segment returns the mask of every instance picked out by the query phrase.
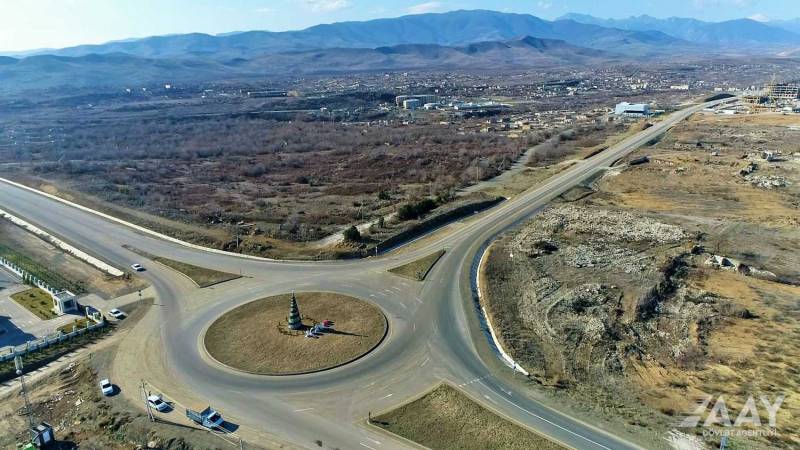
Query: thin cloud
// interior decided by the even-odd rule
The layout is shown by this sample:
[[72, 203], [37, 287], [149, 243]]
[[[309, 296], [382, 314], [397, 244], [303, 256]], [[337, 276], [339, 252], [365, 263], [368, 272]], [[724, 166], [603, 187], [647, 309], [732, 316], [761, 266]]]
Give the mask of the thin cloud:
[[766, 15], [761, 13], [757, 13], [748, 17], [749, 19], [760, 22], [769, 22], [770, 18]]
[[304, 0], [304, 2], [308, 8], [315, 12], [330, 12], [346, 8], [346, 7], [350, 6], [349, 0]]
[[408, 12], [414, 14], [418, 14], [434, 12], [442, 10], [444, 7], [444, 3], [436, 1], [432, 1], [412, 6], [408, 8]]

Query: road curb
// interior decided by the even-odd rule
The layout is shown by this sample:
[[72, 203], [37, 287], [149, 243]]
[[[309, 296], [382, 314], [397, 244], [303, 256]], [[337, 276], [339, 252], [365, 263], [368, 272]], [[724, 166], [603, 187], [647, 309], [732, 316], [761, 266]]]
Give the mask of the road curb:
[[485, 248], [479, 262], [476, 275], [476, 290], [481, 311], [491, 336], [493, 343], [505, 364], [514, 370], [521, 373], [527, 377], [531, 374], [515, 361], [504, 349], [493, 327], [488, 313], [484, 305], [484, 295], [482, 295], [482, 290], [480, 282], [486, 260], [494, 244], [491, 244]]

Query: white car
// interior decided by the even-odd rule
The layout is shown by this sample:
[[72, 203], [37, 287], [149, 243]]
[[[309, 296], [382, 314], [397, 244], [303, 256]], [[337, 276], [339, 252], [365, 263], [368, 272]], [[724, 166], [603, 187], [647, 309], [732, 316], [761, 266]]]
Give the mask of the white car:
[[114, 392], [114, 387], [111, 383], [109, 379], [104, 379], [100, 381], [100, 383], [101, 391], [103, 395], [108, 396], [112, 395]]
[[125, 313], [123, 312], [118, 309], [114, 308], [114, 309], [109, 310], [109, 315], [118, 320], [120, 320], [126, 317]]
[[131, 267], [134, 271], [141, 272], [145, 270], [143, 266], [141, 264], [135, 263], [136, 264], [132, 264]]
[[168, 403], [164, 402], [160, 395], [149, 395], [147, 398], [148, 404], [153, 408], [160, 412], [164, 412], [170, 408], [170, 406]]

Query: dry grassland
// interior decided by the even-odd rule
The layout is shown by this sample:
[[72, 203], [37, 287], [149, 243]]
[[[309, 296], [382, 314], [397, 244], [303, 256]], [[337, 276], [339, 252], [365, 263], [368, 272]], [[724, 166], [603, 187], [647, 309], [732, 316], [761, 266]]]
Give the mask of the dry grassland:
[[287, 325], [291, 294], [285, 294], [254, 301], [238, 307], [224, 314], [211, 325], [204, 336], [205, 347], [209, 354], [218, 361], [231, 367], [253, 373], [273, 375], [304, 373], [335, 367], [358, 358], [376, 347], [385, 336], [387, 324], [383, 313], [370, 303], [340, 294], [311, 292], [296, 294], [303, 325], [307, 328], [326, 319], [334, 322], [334, 329], [317, 337], [307, 338], [304, 331], [289, 331]]

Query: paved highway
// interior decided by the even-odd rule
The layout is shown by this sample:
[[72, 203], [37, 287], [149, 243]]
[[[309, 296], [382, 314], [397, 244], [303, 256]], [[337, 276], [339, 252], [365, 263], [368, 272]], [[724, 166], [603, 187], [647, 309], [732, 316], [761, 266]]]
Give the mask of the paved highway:
[[[327, 447], [386, 449], [408, 446], [364, 425], [367, 414], [388, 410], [444, 380], [456, 385], [485, 406], [570, 446], [583, 449], [629, 449], [637, 445], [544, 405], [494, 356], [478, 319], [472, 293], [472, 269], [484, 246], [498, 234], [536, 212], [555, 197], [613, 163], [697, 111], [722, 101], [716, 101], [682, 110], [597, 155], [580, 162], [542, 184], [478, 216], [381, 257], [362, 260], [319, 262], [280, 262], [209, 251], [163, 239], [6, 182], [0, 182], [0, 207], [49, 231], [77, 247], [121, 268], [142, 259], [122, 246], [128, 244], [147, 252], [202, 266], [245, 275], [242, 279], [200, 290], [179, 274], [152, 263], [144, 274], [158, 296], [156, 304], [121, 342], [111, 375], [132, 398], [136, 398], [136, 381], [144, 379], [185, 405], [200, 407], [209, 402], [241, 426], [238, 433], [250, 440], [270, 446], [288, 442], [300, 447], [317, 448], [317, 439]], [[281, 377], [255, 376], [232, 371], [207, 359], [199, 343], [204, 330], [223, 312], [263, 296], [287, 292], [292, 289], [333, 291], [366, 299], [380, 305], [389, 320], [389, 335], [375, 351], [346, 366], [315, 374]], [[423, 284], [390, 276], [386, 270], [442, 248], [449, 249]]]

